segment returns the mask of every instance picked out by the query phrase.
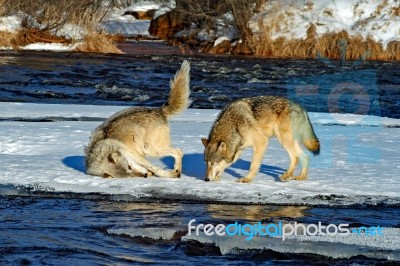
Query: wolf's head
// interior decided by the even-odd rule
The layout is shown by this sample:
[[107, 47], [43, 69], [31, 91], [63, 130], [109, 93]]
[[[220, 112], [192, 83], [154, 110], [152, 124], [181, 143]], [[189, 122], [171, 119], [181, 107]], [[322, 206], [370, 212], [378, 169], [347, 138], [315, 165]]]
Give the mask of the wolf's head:
[[125, 149], [122, 145], [115, 140], [111, 140], [107, 139], [107, 140], [100, 141], [94, 146], [92, 150], [87, 152], [86, 157], [86, 165], [87, 169], [86, 172], [91, 175], [101, 176], [106, 178], [113, 177], [147, 177], [147, 171], [133, 160], [133, 156], [128, 152]]
[[202, 142], [205, 147], [204, 155], [204, 159], [206, 164], [206, 174], [205, 181], [221, 180], [221, 176], [225, 169], [231, 165], [232, 159], [228, 156], [227, 145], [224, 141], [211, 141], [208, 139], [202, 138]]

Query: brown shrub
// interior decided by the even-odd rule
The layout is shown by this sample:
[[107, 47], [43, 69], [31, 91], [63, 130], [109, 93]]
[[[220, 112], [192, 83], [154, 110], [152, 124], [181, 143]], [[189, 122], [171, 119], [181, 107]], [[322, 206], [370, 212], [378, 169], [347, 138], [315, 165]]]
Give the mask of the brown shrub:
[[24, 46], [28, 44], [37, 42], [52, 43], [60, 43], [67, 44], [71, 43], [71, 40], [69, 40], [63, 37], [53, 35], [49, 31], [45, 31], [33, 28], [23, 28], [22, 30], [18, 32], [13, 40], [13, 45], [18, 46]]
[[171, 11], [161, 15], [154, 19], [150, 21], [149, 33], [152, 35], [157, 37], [161, 39], [167, 40], [173, 37], [177, 32], [185, 28], [185, 23], [183, 22], [179, 13], [175, 11]]
[[392, 10], [392, 14], [390, 15], [395, 16], [400, 16], [400, 5], [396, 7], [393, 7]]
[[116, 47], [112, 39], [107, 34], [101, 33], [94, 31], [92, 31], [86, 35], [84, 39], [84, 43], [81, 44], [77, 46], [75, 50], [77, 51], [84, 52], [105, 53], [120, 54], [124, 54], [121, 50]]
[[272, 39], [269, 28], [264, 26], [259, 22], [260, 32], [252, 35], [248, 42], [255, 56], [260, 56], [286, 58], [314, 58], [321, 56], [333, 59], [350, 60], [356, 60], [361, 58], [373, 60], [399, 60], [400, 56], [400, 42], [393, 42], [389, 43], [385, 51], [383, 45], [373, 40], [372, 36], [365, 39], [360, 35], [350, 36], [346, 31], [342, 31], [335, 33], [327, 33], [317, 38], [315, 25], [311, 24], [307, 31], [307, 35], [305, 39], [288, 40], [284, 37], [280, 37], [274, 40]]
[[400, 41], [393, 41], [388, 43], [386, 51], [387, 51], [389, 58], [389, 59], [394, 60], [400, 60]]
[[9, 47], [14, 49], [16, 48], [14, 44], [18, 34], [17, 32], [9, 32], [1, 31], [0, 34], [0, 47]]
[[[0, 0], [0, 10], [3, 14], [12, 15], [19, 11], [28, 16], [22, 18], [21, 31], [11, 37], [7, 38], [5, 44], [10, 43], [13, 48], [17, 49], [21, 46], [36, 42], [55, 43], [63, 43], [67, 44], [79, 41], [57, 36], [57, 32], [65, 25], [69, 23], [85, 29], [88, 33], [84, 38], [85, 43], [77, 47], [78, 51], [113, 53], [122, 53], [114, 44], [115, 41], [119, 41], [123, 38], [118, 35], [112, 36], [96, 32], [96, 25], [102, 20], [106, 13], [112, 5], [114, 1], [92, 0], [62, 0], [58, 1], [50, 0], [37, 1], [15, 0]], [[40, 24], [40, 29], [37, 25]]]

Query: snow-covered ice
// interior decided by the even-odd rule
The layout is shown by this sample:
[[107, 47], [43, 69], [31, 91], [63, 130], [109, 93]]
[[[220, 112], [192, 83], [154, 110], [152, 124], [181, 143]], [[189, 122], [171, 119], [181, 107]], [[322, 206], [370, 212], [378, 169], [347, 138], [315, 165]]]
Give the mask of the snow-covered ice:
[[[18, 103], [0, 103], [1, 114], [0, 157], [0, 184], [26, 185], [50, 191], [63, 192], [122, 194], [142, 199], [165, 199], [226, 202], [324, 205], [379, 204], [400, 204], [400, 181], [398, 175], [400, 168], [399, 143], [400, 120], [375, 117], [317, 113], [311, 113], [310, 117], [322, 147], [320, 156], [311, 158], [309, 177], [305, 182], [291, 181], [284, 183], [279, 181], [279, 176], [287, 169], [289, 162], [287, 154], [276, 140], [271, 141], [259, 173], [251, 184], [241, 184], [234, 181], [247, 173], [251, 159], [251, 150], [246, 151], [240, 160], [225, 172], [220, 182], [204, 182], [205, 167], [203, 159], [203, 148], [200, 138], [208, 135], [211, 126], [219, 111], [190, 109], [180, 116], [172, 119], [171, 124], [172, 145], [182, 148], [184, 152], [182, 179], [172, 179], [152, 177], [147, 179], [141, 178], [106, 179], [85, 174], [83, 148], [87, 143], [91, 132], [101, 123], [97, 118], [106, 118], [125, 107], [112, 106], [62, 105]], [[23, 122], [11, 121], [16, 118], [35, 119], [48, 117], [79, 118], [96, 118], [96, 121], [72, 121], [42, 122]], [[158, 165], [171, 168], [173, 164], [172, 158], [153, 161]]]
[[[284, 239], [280, 236], [260, 236], [255, 229], [250, 229], [249, 225], [260, 225], [264, 226], [263, 232], [277, 233], [273, 229], [266, 231], [266, 226], [275, 225], [279, 223], [250, 222], [246, 224], [247, 228], [243, 231], [243, 227], [240, 229], [229, 229], [230, 234], [218, 235], [212, 230], [206, 235], [201, 227], [197, 234], [196, 226], [201, 225], [200, 221], [196, 220], [190, 223], [191, 228], [189, 234], [189, 222], [183, 229], [181, 224], [177, 225], [173, 228], [165, 228], [150, 224], [125, 226], [124, 225], [116, 226], [107, 230], [108, 233], [118, 235], [133, 237], [143, 237], [155, 240], [171, 240], [175, 237], [185, 232], [181, 239], [183, 243], [194, 241], [207, 245], [212, 245], [217, 247], [222, 255], [239, 254], [247, 250], [271, 250], [285, 254], [316, 254], [333, 258], [349, 258], [357, 255], [361, 255], [369, 258], [386, 259], [396, 261], [400, 259], [400, 228], [386, 227], [380, 227], [380, 234], [375, 235], [357, 234], [344, 234], [304, 235], [305, 231], [299, 230], [296, 235], [286, 235]], [[293, 222], [281, 220], [283, 226], [290, 223], [294, 226]], [[226, 226], [229, 224], [234, 225], [234, 221], [222, 223]], [[349, 226], [350, 232], [355, 227]], [[220, 223], [210, 223], [215, 226]], [[285, 230], [286, 234], [291, 230]], [[240, 221], [238, 224], [244, 225]], [[302, 225], [307, 226], [310, 224], [303, 224]]]
[[234, 254], [238, 252], [237, 250], [260, 249], [268, 249], [283, 253], [311, 253], [336, 258], [348, 258], [357, 255], [362, 255], [371, 258], [382, 258], [395, 261], [400, 259], [400, 254], [399, 250], [400, 242], [400, 228], [383, 228], [383, 236], [356, 236], [352, 235], [320, 236], [306, 236], [300, 235], [296, 236], [292, 236], [284, 241], [279, 237], [273, 237], [255, 236], [249, 241], [245, 240], [246, 236], [207, 236], [203, 233], [198, 236], [192, 234], [191, 236], [187, 235], [183, 237], [183, 241], [195, 240], [202, 243], [211, 244], [218, 246], [222, 254]]

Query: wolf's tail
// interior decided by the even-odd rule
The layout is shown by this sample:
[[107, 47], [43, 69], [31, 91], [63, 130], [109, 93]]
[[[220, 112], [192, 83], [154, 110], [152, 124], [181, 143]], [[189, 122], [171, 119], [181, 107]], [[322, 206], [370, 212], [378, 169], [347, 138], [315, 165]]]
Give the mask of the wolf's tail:
[[304, 146], [315, 155], [319, 155], [320, 153], [320, 143], [315, 133], [312, 125], [306, 111], [302, 111], [305, 116], [306, 120], [304, 124], [303, 125], [302, 135], [301, 139]]
[[189, 85], [190, 79], [189, 74], [190, 70], [190, 66], [189, 62], [185, 60], [182, 64], [180, 70], [175, 74], [174, 79], [170, 81], [170, 91], [168, 99], [165, 104], [161, 108], [163, 114], [168, 117], [182, 112], [190, 105], [191, 101], [189, 100], [190, 90]]
[[290, 103], [291, 105], [291, 122], [292, 130], [295, 139], [299, 140], [305, 147], [315, 155], [319, 155], [320, 151], [320, 143], [315, 133], [307, 113], [300, 105], [294, 103]]

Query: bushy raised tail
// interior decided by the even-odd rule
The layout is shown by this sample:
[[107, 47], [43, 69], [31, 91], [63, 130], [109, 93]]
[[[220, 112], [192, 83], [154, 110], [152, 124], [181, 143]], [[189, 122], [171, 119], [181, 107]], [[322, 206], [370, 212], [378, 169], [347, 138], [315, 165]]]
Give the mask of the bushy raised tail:
[[189, 62], [185, 60], [182, 64], [180, 68], [175, 75], [173, 80], [170, 81], [170, 91], [169, 96], [167, 101], [161, 108], [164, 115], [168, 117], [182, 112], [190, 105], [191, 101], [189, 100], [190, 90], [189, 85], [190, 79], [189, 74], [190, 70], [190, 66]]

